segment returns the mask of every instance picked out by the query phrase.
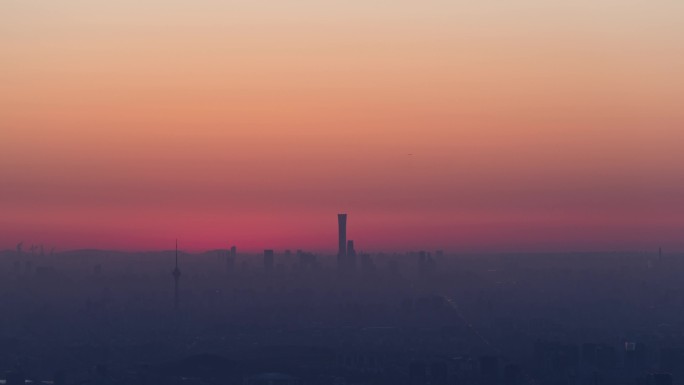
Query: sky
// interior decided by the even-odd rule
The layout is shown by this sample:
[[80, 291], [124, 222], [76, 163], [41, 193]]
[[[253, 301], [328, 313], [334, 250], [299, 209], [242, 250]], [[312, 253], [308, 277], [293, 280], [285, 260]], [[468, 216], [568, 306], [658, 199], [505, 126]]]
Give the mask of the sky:
[[303, 249], [334, 252], [337, 245], [336, 213], [349, 214], [349, 236], [361, 251], [444, 250], [458, 252], [648, 250], [663, 247], [684, 252], [684, 22], [684, 2], [677, 0], [475, 1], [447, 0], [294, 0], [194, 1], [2, 0], [0, 10], [0, 248], [13, 248], [20, 241], [64, 249], [107, 248], [126, 250], [168, 249], [176, 238], [189, 250], [224, 248], [234, 244], [242, 250]]

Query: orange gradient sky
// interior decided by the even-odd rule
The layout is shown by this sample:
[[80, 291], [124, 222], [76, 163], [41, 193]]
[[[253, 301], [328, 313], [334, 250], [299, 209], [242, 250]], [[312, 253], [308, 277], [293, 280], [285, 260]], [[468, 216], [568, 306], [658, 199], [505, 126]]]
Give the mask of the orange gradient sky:
[[625, 250], [684, 247], [684, 1], [521, 0], [517, 1], [383, 1], [243, 0], [148, 1], [4, 0], [0, 6], [0, 248], [13, 248], [19, 240], [63, 249], [89, 247], [134, 250], [168, 248], [177, 236], [190, 250], [237, 245], [242, 249], [301, 248], [333, 252], [336, 246], [336, 212], [349, 213], [349, 235], [362, 250], [444, 249], [454, 251]]

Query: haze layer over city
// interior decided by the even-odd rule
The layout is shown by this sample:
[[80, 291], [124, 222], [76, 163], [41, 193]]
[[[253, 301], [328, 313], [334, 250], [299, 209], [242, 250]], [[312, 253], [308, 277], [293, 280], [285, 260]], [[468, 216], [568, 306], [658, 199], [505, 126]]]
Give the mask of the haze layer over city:
[[23, 383], [24, 379], [39, 383], [148, 384], [579, 384], [674, 383], [684, 377], [683, 318], [681, 297], [684, 254], [655, 250], [640, 252], [576, 253], [459, 254], [437, 250], [418, 250], [401, 253], [366, 253], [347, 235], [354, 234], [353, 217], [340, 213], [328, 226], [337, 230], [337, 254], [319, 254], [301, 250], [266, 250], [258, 254], [240, 252], [237, 246], [197, 253], [175, 248], [167, 251], [129, 252], [99, 250], [49, 251], [42, 245], [18, 245], [0, 256], [2, 324], [0, 364], [5, 365], [7, 383]]

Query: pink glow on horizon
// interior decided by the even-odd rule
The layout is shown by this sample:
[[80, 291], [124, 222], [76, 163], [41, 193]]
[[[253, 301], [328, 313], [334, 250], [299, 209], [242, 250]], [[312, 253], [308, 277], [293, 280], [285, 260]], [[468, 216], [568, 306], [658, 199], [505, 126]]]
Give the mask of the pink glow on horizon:
[[165, 249], [178, 236], [194, 251], [236, 245], [244, 250], [297, 248], [333, 252], [336, 243], [335, 214], [344, 210], [350, 214], [350, 236], [361, 250], [437, 249], [475, 251], [676, 249], [684, 251], [684, 109], [684, 52], [681, 48], [683, 1], [665, 1], [658, 4], [583, 0], [562, 4], [539, 0], [463, 2], [268, 1], [198, 2], [122, 1], [99, 3], [7, 0], [0, 4], [2, 61], [0, 107], [0, 248], [13, 248], [20, 241], [66, 248]]

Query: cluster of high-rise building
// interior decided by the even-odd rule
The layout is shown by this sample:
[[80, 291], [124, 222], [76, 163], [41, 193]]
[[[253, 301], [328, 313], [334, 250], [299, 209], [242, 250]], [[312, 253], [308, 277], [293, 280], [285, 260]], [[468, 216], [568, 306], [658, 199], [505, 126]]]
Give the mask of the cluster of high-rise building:
[[[372, 254], [355, 250], [355, 243], [347, 238], [348, 215], [338, 214], [338, 249], [323, 256], [300, 250], [260, 250], [259, 254], [240, 252], [233, 247], [190, 254], [172, 250], [137, 253], [90, 250], [65, 251], [52, 256], [0, 249], [0, 346], [0, 384], [52, 383], [58, 385], [95, 384], [140, 385], [161, 384], [208, 385], [281, 383], [337, 385], [530, 385], [535, 384], [684, 385], [684, 316], [680, 292], [684, 291], [684, 255], [655, 251], [644, 253], [586, 253], [478, 255], [451, 254], [436, 249]], [[330, 245], [336, 241], [331, 230]]]
[[[346, 273], [355, 271], [357, 267], [357, 254], [354, 244], [354, 240], [347, 239], [347, 213], [340, 213], [338, 216], [338, 243], [337, 266], [340, 272]], [[178, 244], [176, 240], [175, 261], [175, 266], [172, 275], [174, 279], [174, 307], [178, 309], [180, 300], [179, 297], [179, 282], [181, 273], [178, 264]], [[263, 252], [263, 267], [264, 271], [273, 271], [275, 268], [275, 253], [273, 249], [265, 249]], [[229, 272], [234, 270], [237, 253], [237, 249], [234, 245], [225, 253], [226, 269]], [[297, 253], [300, 259], [300, 264], [304, 267], [310, 267], [316, 264], [315, 255], [298, 250]], [[289, 249], [286, 253], [290, 253]]]

